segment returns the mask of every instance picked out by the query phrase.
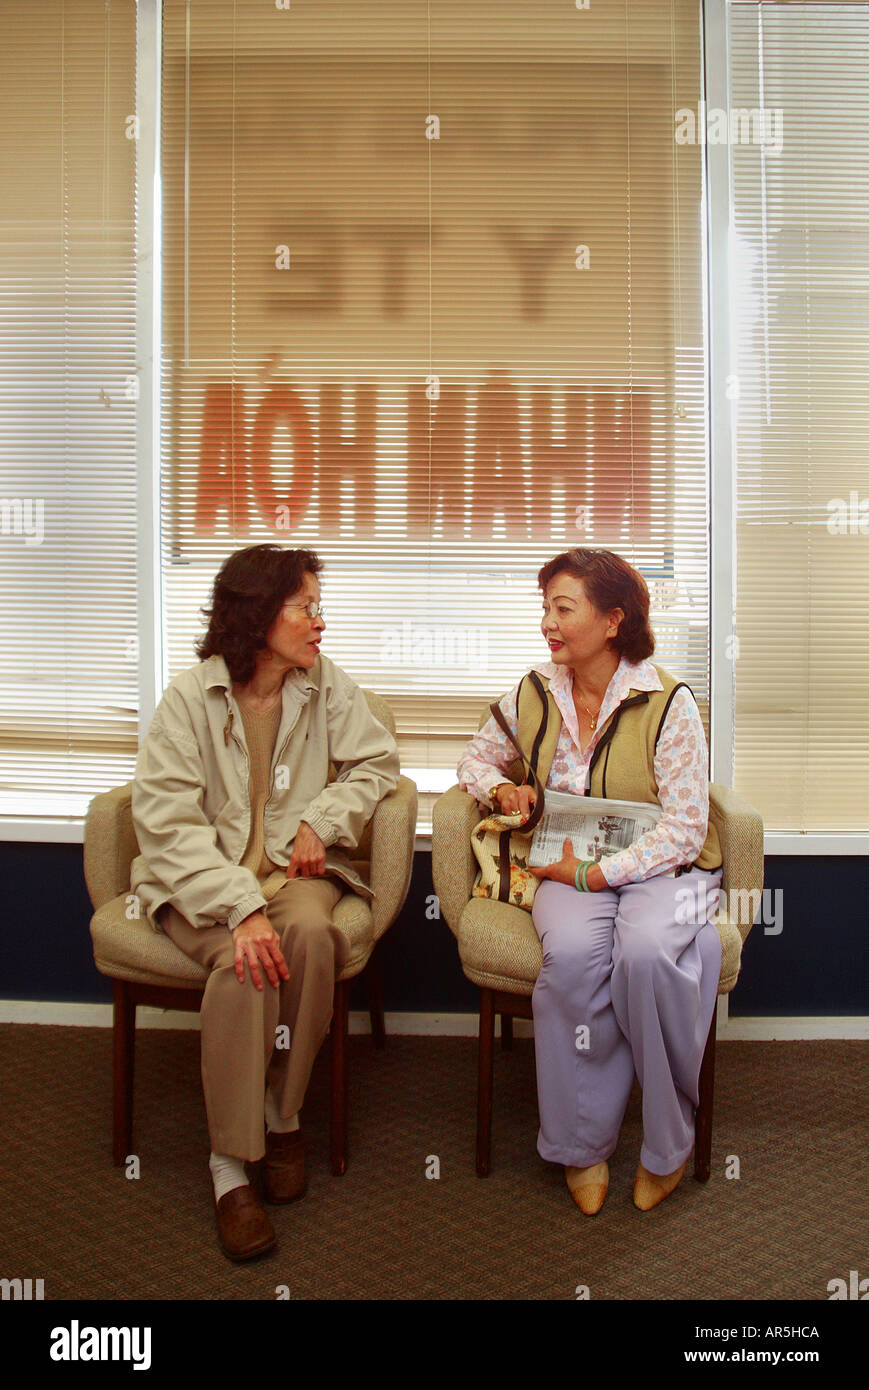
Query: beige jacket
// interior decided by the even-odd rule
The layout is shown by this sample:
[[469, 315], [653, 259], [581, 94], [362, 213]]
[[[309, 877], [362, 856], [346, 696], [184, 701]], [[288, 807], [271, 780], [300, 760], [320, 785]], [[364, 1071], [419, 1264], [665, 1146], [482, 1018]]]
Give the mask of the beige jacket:
[[[242, 719], [224, 658], [215, 655], [176, 676], [165, 691], [138, 756], [132, 794], [132, 814], [141, 852], [131, 867], [131, 887], [153, 927], [160, 929], [154, 914], [167, 902], [198, 929], [224, 923], [230, 929], [268, 902], [253, 871], [239, 867], [250, 833], [250, 769]], [[371, 714], [363, 693], [342, 670], [321, 654], [311, 671], [295, 670], [284, 678], [282, 711], [271, 767], [271, 791], [264, 810], [264, 850], [275, 865], [288, 865], [300, 822], [305, 820], [327, 846], [326, 868], [368, 899], [372, 896], [339, 847], [355, 847], [378, 802], [396, 787], [400, 773], [396, 740]], [[330, 760], [338, 767], [338, 779], [327, 785]]]

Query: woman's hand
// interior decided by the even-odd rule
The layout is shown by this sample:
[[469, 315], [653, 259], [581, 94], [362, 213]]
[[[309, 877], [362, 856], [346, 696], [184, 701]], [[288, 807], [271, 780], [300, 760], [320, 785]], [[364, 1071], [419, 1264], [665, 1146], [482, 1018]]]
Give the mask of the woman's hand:
[[320, 838], [305, 821], [301, 821], [295, 838], [291, 859], [286, 871], [287, 878], [321, 876], [325, 874], [325, 863], [326, 847]]
[[235, 972], [240, 982], [244, 983], [246, 958], [250, 971], [251, 981], [259, 991], [263, 989], [262, 974], [260, 968], [261, 961], [271, 986], [279, 986], [279, 976], [284, 980], [289, 980], [289, 970], [281, 950], [278, 935], [263, 912], [257, 911], [244, 918], [232, 931], [235, 948]]
[[493, 797], [500, 812], [505, 815], [510, 814], [521, 813], [524, 819], [528, 818], [531, 810], [536, 804], [537, 794], [534, 788], [528, 785], [517, 786], [509, 782], [497, 785], [493, 792]]
[[[582, 862], [574, 854], [571, 839], [565, 839], [563, 846], [563, 854], [561, 860], [548, 865], [537, 867], [529, 867], [529, 872], [539, 879], [549, 879], [575, 887], [575, 876], [578, 865]], [[588, 870], [586, 876], [586, 888], [591, 891], [600, 891], [608, 887], [607, 883], [599, 864], [593, 864]]]

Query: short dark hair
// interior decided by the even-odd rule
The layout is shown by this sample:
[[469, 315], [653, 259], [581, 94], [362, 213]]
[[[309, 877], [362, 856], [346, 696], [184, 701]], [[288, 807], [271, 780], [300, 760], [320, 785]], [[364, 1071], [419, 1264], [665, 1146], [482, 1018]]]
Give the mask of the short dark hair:
[[201, 661], [216, 654], [224, 657], [232, 680], [243, 685], [250, 681], [256, 668], [256, 655], [265, 648], [267, 634], [285, 601], [302, 589], [305, 574], [318, 575], [324, 566], [314, 551], [287, 548], [270, 544], [260, 544], [234, 552], [223, 564], [214, 581], [211, 607], [201, 610], [209, 622], [208, 630], [194, 648]]
[[655, 649], [655, 639], [649, 624], [649, 592], [643, 576], [616, 553], [602, 549], [576, 548], [558, 555], [541, 568], [538, 575], [539, 588], [544, 592], [556, 575], [566, 573], [582, 581], [589, 601], [602, 613], [619, 607], [625, 614], [615, 638], [611, 639], [613, 649], [633, 664], [651, 656]]

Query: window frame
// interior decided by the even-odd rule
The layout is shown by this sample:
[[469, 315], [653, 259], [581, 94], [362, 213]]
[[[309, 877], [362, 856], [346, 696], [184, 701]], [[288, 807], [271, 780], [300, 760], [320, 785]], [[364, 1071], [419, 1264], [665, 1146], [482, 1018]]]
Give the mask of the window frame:
[[[733, 219], [731, 202], [729, 144], [707, 144], [705, 164], [706, 216], [704, 247], [707, 258], [707, 341], [709, 345], [708, 383], [709, 455], [711, 501], [710, 726], [710, 779], [732, 787], [735, 752], [735, 664], [728, 654], [728, 639], [736, 635], [734, 624], [737, 572], [736, 497], [737, 466], [732, 402], [726, 396], [731, 357], [731, 308], [729, 250]], [[701, 0], [703, 29], [703, 87], [707, 108], [729, 109], [727, 9], [734, 0]], [[764, 833], [764, 855], [869, 855], [869, 832], [811, 832], [795, 830]], [[766, 0], [735, 0], [739, 3], [763, 4]]]
[[[166, 684], [166, 647], [163, 629], [163, 597], [160, 565], [161, 161], [161, 96], [162, 0], [137, 0], [136, 113], [139, 119], [136, 147], [136, 340], [139, 395], [137, 406], [137, 572], [139, 647], [139, 746], [143, 741]], [[704, 312], [708, 355], [708, 457], [710, 500], [710, 779], [731, 786], [734, 761], [734, 666], [726, 651], [734, 630], [736, 567], [736, 480], [732, 410], [726, 391], [730, 354], [730, 305], [728, 252], [731, 224], [728, 145], [706, 145], [704, 173], [703, 253], [706, 283]], [[709, 106], [727, 107], [728, 81], [726, 31], [728, 0], [699, 0], [702, 29], [704, 98]], [[764, 838], [765, 854], [785, 855], [869, 854], [869, 833], [793, 832], [767, 833]], [[84, 843], [84, 818], [60, 817], [0, 817], [0, 840], [33, 843]], [[417, 835], [417, 849], [430, 846], [430, 834]]]

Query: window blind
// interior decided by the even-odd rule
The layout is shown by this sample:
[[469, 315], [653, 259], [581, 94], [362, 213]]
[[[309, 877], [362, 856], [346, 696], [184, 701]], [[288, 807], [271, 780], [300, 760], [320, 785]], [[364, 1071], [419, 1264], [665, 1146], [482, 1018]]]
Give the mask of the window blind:
[[130, 777], [137, 747], [137, 660], [135, 548], [135, 278], [134, 245], [135, 99], [135, 7], [124, 0], [48, 0], [31, 6], [1, 0], [0, 115], [0, 453], [0, 815], [80, 816], [93, 794]]
[[734, 336], [739, 399], [734, 400], [738, 487], [735, 751], [735, 784], [761, 809], [767, 830], [865, 830], [869, 825], [869, 506], [866, 484], [867, 374], [869, 367], [869, 8], [864, 4], [739, 4], [729, 9], [728, 40], [731, 107], [766, 112], [766, 124], [746, 129], [756, 140], [732, 141]]
[[359, 682], [385, 694], [396, 714], [404, 766], [426, 787], [446, 784], [482, 707], [549, 655], [540, 635], [536, 570], [572, 544], [609, 545], [641, 568], [652, 589], [659, 659], [708, 700], [708, 530], [701, 226], [701, 149], [674, 140], [674, 112], [699, 101], [701, 42], [697, 4], [597, 0], [586, 10], [548, 0], [533, 5], [410, 1], [331, 5], [295, 0], [289, 9], [238, 0], [165, 0], [163, 45], [163, 561], [170, 673], [189, 665], [211, 581], [223, 557], [240, 546], [264, 541], [314, 547], [324, 559], [325, 650]]

